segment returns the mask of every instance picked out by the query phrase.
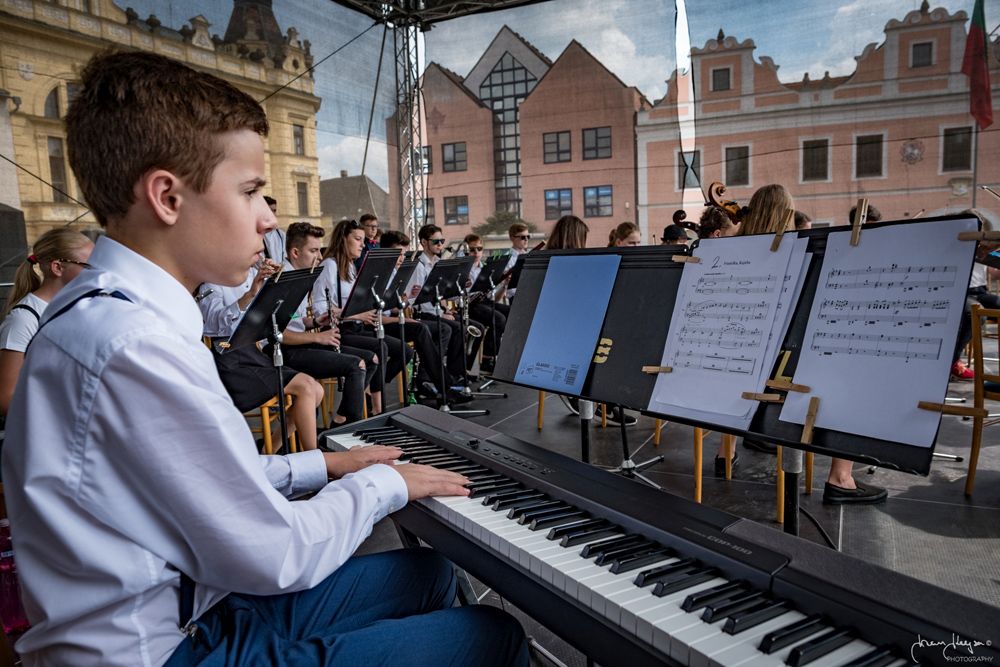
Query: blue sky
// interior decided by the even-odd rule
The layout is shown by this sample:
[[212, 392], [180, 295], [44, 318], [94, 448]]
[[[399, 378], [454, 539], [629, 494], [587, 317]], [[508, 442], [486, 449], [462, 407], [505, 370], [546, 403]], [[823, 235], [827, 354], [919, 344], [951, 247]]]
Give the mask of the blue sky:
[[[463, 18], [435, 25], [425, 36], [427, 62], [435, 61], [465, 76], [499, 29], [506, 23], [553, 60], [573, 38], [580, 42], [627, 84], [636, 86], [652, 101], [662, 96], [673, 67], [674, 0], [553, 0], [520, 8]], [[807, 71], [812, 78], [851, 74], [855, 57], [871, 42], [881, 42], [885, 22], [919, 8], [921, 0], [687, 0], [691, 45], [701, 47], [721, 29], [740, 40], [752, 38], [757, 46], [755, 57], [768, 56], [779, 66], [779, 78], [784, 82], [799, 81]], [[383, 28], [378, 25], [345, 50], [316, 67], [316, 94], [323, 98], [317, 132], [321, 176], [328, 179], [346, 168], [352, 175], [360, 172]], [[296, 26], [301, 39], [310, 41], [317, 62], [372, 25], [368, 19], [329, 0], [273, 0], [275, 14], [283, 31]], [[231, 12], [232, 2], [205, 3], [192, 0], [118, 0], [123, 7], [132, 6], [143, 18], [153, 12], [167, 26], [178, 28], [199, 13], [212, 22], [211, 32], [223, 35]], [[391, 113], [394, 94], [391, 34], [383, 69], [366, 172], [383, 187], [387, 186], [384, 118]], [[1000, 24], [1000, 0], [986, 0], [985, 11], [988, 31]], [[930, 5], [971, 14], [973, 0], [941, 0]]]

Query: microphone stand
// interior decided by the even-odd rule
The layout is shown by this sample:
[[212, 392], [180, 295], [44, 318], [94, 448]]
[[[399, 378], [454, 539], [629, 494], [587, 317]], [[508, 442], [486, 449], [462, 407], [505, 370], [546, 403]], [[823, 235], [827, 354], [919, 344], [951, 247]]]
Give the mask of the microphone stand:
[[[384, 302], [374, 289], [375, 282], [377, 282], [378, 276], [376, 276], [372, 284], [372, 295], [376, 308], [376, 320], [375, 329], [376, 337], [379, 342], [379, 349], [380, 359], [379, 370], [384, 401], [387, 397], [385, 372], [387, 359], [387, 348], [385, 342], [385, 333], [382, 318], [382, 312], [385, 307]], [[405, 350], [400, 351], [405, 362]], [[402, 372], [405, 374], [405, 364]], [[386, 408], [383, 403], [383, 410]]]
[[400, 402], [403, 407], [410, 405], [409, 396], [410, 387], [405, 360], [406, 337], [405, 330], [406, 317], [402, 293], [395, 293], [398, 304], [399, 332], [404, 360], [401, 371], [403, 380], [403, 393], [400, 397]]
[[271, 314], [272, 332], [269, 338], [272, 345], [272, 362], [277, 372], [278, 389], [277, 394], [278, 398], [279, 418], [282, 440], [282, 451], [286, 454], [290, 452], [289, 445], [289, 439], [285, 406], [285, 395], [283, 375], [283, 355], [281, 345], [283, 336], [277, 325], [276, 316], [278, 310], [284, 300], [279, 300]]
[[[468, 349], [468, 340], [467, 340], [470, 318], [469, 312], [470, 308], [468, 287], [460, 287], [459, 306], [461, 311], [462, 323], [462, 328], [463, 371], [466, 378], [466, 383], [463, 392], [466, 396], [471, 396], [477, 398], [508, 398], [506, 393], [476, 391], [472, 391], [468, 385], [469, 365], [469, 360], [466, 352]], [[490, 330], [496, 330], [491, 321]], [[489, 414], [489, 410], [483, 410], [482, 414]], [[482, 385], [479, 389], [483, 389]]]
[[[497, 287], [493, 280], [492, 275], [488, 275], [490, 288], [487, 292], [487, 297], [490, 303], [490, 316], [491, 320], [489, 328], [492, 341], [492, 348], [494, 352], [494, 366], [498, 357], [498, 348], [496, 336], [496, 328], [495, 323], [496, 307], [495, 292]], [[484, 392], [483, 390], [488, 388], [496, 382], [491, 373], [491, 377], [481, 384], [476, 395], [482, 397], [493, 397], [508, 398], [507, 392], [500, 393], [494, 392]]]

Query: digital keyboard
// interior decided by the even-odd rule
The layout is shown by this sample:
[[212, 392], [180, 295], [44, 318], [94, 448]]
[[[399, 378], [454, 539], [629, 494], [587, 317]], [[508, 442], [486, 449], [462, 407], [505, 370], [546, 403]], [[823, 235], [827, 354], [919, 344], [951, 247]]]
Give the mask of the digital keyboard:
[[441, 497], [415, 501], [392, 518], [601, 665], [673, 664], [703, 666], [767, 665], [880, 667], [914, 664], [953, 664], [957, 660], [998, 664], [1000, 657], [993, 644], [1000, 639], [1000, 610], [755, 523], [643, 485], [424, 406], [414, 406], [324, 434], [322, 446], [335, 452], [372, 444], [396, 445], [405, 451], [402, 460], [458, 471], [472, 480], [470, 497]]

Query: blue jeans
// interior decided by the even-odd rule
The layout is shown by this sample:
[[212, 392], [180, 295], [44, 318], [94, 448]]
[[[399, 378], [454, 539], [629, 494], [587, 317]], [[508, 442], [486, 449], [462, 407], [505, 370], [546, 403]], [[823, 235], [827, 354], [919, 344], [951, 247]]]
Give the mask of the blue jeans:
[[271, 596], [229, 595], [198, 619], [196, 635], [185, 639], [167, 662], [167, 666], [198, 665], [206, 667], [332, 665], [440, 666], [459, 665], [526, 667], [529, 663], [524, 632], [516, 620], [493, 606], [453, 607], [456, 587], [453, 564], [429, 549], [408, 549], [351, 558], [322, 583], [307, 591]]

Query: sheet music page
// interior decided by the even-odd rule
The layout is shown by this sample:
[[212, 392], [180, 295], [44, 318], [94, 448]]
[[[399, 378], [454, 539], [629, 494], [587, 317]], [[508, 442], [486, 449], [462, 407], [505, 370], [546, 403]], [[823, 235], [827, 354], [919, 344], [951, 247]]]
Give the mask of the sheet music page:
[[850, 230], [830, 234], [806, 333], [793, 381], [811, 388], [812, 394], [788, 393], [780, 415], [781, 421], [803, 424], [811, 395], [821, 398], [815, 426], [922, 447], [933, 445], [941, 414], [917, 408], [918, 401], [943, 402], [969, 282], [975, 244], [956, 240], [961, 231], [976, 231], [976, 220], [968, 219], [898, 225], [862, 231], [860, 246], [850, 246]]
[[[806, 245], [789, 235], [775, 253], [770, 251], [772, 235], [703, 240], [695, 252], [702, 262], [685, 264], [661, 364], [672, 368], [673, 372], [659, 375], [649, 405], [651, 411], [669, 415], [685, 416], [745, 429], [758, 403], [741, 398], [743, 391], [760, 392], [770, 368], [768, 364], [769, 341], [776, 323], [780, 329], [786, 322], [794, 287], [801, 280]], [[783, 294], [789, 302], [784, 312], [778, 307]]]

